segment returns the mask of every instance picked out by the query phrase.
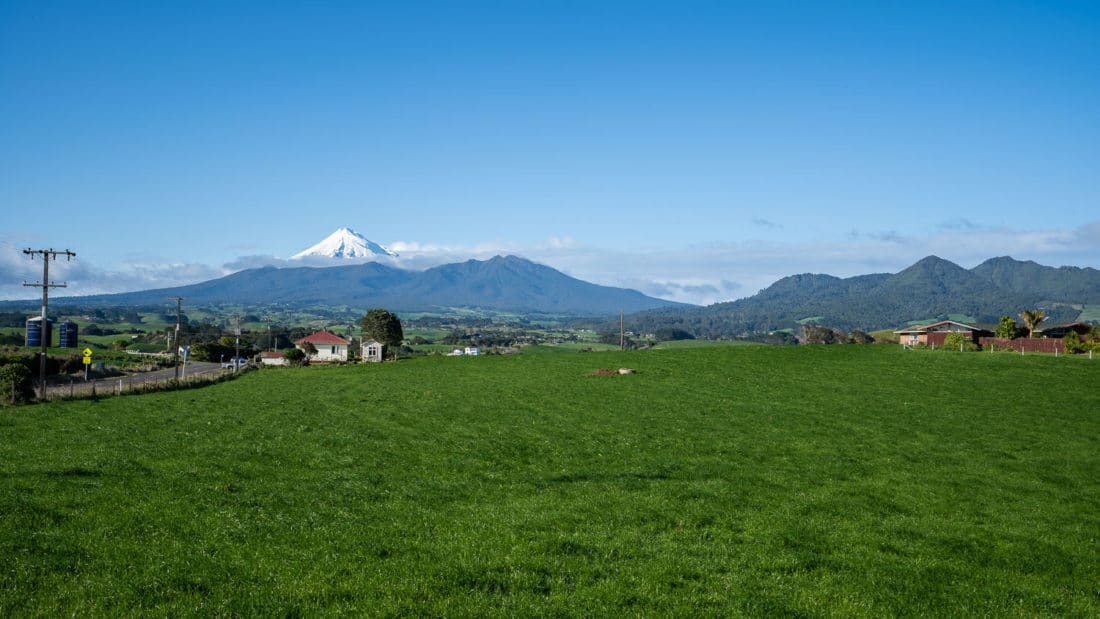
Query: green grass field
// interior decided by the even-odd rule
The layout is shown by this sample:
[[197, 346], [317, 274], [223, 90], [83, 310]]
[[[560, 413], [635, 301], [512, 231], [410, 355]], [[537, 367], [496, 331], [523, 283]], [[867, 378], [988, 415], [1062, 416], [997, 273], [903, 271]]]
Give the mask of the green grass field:
[[670, 349], [720, 348], [722, 347], [745, 346], [756, 346], [761, 344], [753, 342], [749, 342], [736, 340], [718, 340], [694, 339], [692, 340], [679, 340], [658, 342], [654, 347], [659, 350]]
[[[310, 615], [565, 616], [889, 615], [986, 616], [1100, 616], [1100, 362], [1085, 358], [906, 351], [890, 346], [780, 347], [747, 346], [612, 353], [420, 358], [389, 364], [266, 370], [203, 389], [0, 410], [0, 615]], [[595, 369], [635, 367], [633, 376], [593, 376]]]
[[1084, 305], [1082, 312], [1077, 319], [1079, 321], [1089, 321], [1093, 322], [1100, 321], [1100, 305]]

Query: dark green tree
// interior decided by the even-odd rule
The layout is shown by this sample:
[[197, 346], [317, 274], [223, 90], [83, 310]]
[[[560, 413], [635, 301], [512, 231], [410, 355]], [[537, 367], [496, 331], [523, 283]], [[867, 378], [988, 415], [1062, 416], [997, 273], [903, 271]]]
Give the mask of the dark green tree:
[[671, 328], [662, 328], [654, 331], [654, 338], [659, 341], [669, 341], [690, 340], [695, 338], [691, 333], [683, 329]]
[[373, 339], [383, 345], [383, 355], [396, 358], [401, 343], [404, 338], [401, 322], [396, 315], [384, 309], [370, 309], [360, 322], [364, 339]]
[[283, 353], [284, 358], [291, 366], [299, 366], [306, 362], [306, 354], [301, 350], [297, 348], [292, 348]]

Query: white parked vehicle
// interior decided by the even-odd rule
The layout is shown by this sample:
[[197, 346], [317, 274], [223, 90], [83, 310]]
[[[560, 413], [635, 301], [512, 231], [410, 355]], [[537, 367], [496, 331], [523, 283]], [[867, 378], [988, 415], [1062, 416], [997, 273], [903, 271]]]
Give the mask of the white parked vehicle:
[[247, 359], [241, 357], [236, 359], [232, 359], [228, 361], [223, 362], [221, 365], [223, 369], [239, 369], [245, 367], [248, 363]]

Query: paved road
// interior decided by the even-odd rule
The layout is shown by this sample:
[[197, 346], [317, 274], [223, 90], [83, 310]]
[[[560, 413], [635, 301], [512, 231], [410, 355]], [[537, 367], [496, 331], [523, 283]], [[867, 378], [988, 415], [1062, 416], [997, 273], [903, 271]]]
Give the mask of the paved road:
[[[123, 391], [151, 382], [155, 383], [166, 382], [175, 378], [175, 368], [170, 368], [153, 371], [115, 377], [90, 380], [86, 382], [79, 378], [74, 381], [72, 387], [67, 383], [51, 385], [49, 389], [50, 394], [67, 395], [73, 389], [80, 391], [90, 390], [94, 384], [96, 393], [104, 393], [117, 392], [121, 381]], [[181, 381], [192, 377], [225, 371], [232, 371], [222, 369], [219, 363], [191, 361], [187, 364], [185, 368], [181, 366]]]

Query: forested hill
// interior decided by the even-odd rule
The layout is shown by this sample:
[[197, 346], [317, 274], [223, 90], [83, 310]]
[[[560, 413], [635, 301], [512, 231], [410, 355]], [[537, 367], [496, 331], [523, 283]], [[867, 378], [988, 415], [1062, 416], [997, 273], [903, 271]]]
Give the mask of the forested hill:
[[[483, 261], [474, 260], [438, 266], [424, 271], [408, 271], [373, 262], [363, 264], [322, 268], [279, 268], [267, 267], [242, 271], [217, 279], [181, 287], [104, 295], [57, 298], [55, 304], [79, 304], [83, 306], [163, 306], [170, 297], [183, 297], [189, 305], [223, 304], [252, 305], [277, 304], [332, 305], [366, 308], [383, 307], [402, 312], [433, 311], [443, 308], [471, 308], [522, 313], [542, 313], [588, 316], [609, 315], [683, 304], [647, 296], [634, 290], [597, 285], [568, 276], [550, 267], [514, 256], [499, 256]], [[0, 307], [24, 307], [28, 302], [0, 302]]]
[[628, 328], [636, 332], [651, 332], [666, 328], [682, 329], [700, 337], [727, 337], [797, 327], [802, 323], [809, 322], [846, 330], [860, 329], [869, 331], [904, 326], [908, 321], [964, 317], [980, 322], [995, 323], [1001, 314], [1015, 316], [1025, 309], [1043, 308], [1052, 322], [1076, 321], [1083, 304], [1100, 304], [1100, 271], [1091, 268], [1049, 267], [1005, 257], [993, 258], [970, 270], [931, 255], [895, 274], [875, 274], [844, 278], [818, 274], [803, 274], [786, 277], [752, 297], [700, 308], [662, 308], [629, 316]]

